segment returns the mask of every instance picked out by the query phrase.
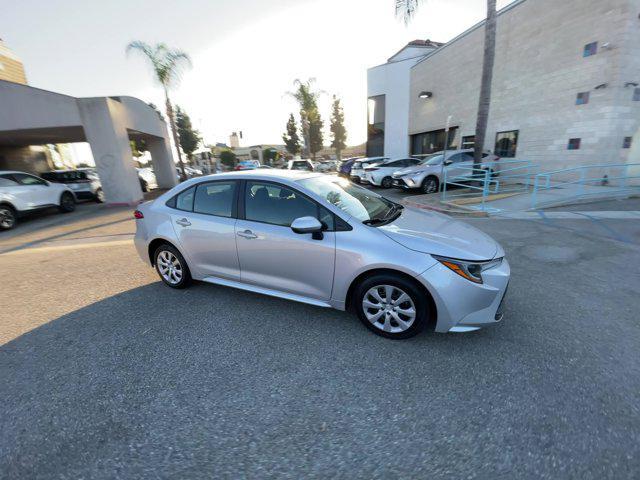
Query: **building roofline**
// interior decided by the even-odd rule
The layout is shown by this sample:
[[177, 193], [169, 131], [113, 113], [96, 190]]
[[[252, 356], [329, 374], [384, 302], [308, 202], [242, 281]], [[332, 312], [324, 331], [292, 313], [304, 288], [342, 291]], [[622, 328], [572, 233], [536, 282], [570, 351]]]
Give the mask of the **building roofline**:
[[367, 70], [371, 70], [376, 68], [385, 66], [389, 65], [398, 64], [409, 60], [413, 60], [424, 57], [429, 54], [427, 53], [419, 55], [418, 55], [404, 59], [392, 62], [387, 62], [380, 64], [367, 68]]
[[[465, 37], [474, 31], [481, 27], [486, 23], [486, 18], [461, 33], [440, 47], [427, 54], [420, 60], [414, 65], [411, 68], [415, 67], [432, 56], [440, 52], [456, 42], [461, 39]], [[498, 17], [518, 6], [526, 2], [528, 0], [514, 0], [513, 2], [507, 5], [498, 11], [496, 16]]]
[[440, 44], [437, 46], [431, 45], [427, 45], [413, 44], [409, 42], [401, 48], [395, 53], [387, 59], [387, 63], [391, 63], [391, 61], [394, 57], [398, 55], [408, 48], [418, 48], [434, 50], [444, 45], [444, 43], [440, 42], [431, 42], [434, 44]]

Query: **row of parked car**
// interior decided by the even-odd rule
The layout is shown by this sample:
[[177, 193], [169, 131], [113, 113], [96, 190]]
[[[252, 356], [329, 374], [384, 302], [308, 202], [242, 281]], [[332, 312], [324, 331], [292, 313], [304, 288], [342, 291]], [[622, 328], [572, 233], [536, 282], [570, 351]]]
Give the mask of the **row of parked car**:
[[[420, 159], [412, 157], [394, 159], [387, 157], [354, 158], [345, 160], [339, 167], [339, 175], [349, 178], [356, 183], [366, 183], [385, 188], [397, 187], [407, 189], [416, 189], [424, 193], [436, 193], [444, 180], [445, 170], [448, 178], [465, 179], [477, 178], [479, 172], [473, 166], [473, 149], [453, 150], [443, 152], [437, 152]], [[498, 174], [498, 163], [499, 157], [489, 152], [484, 152], [482, 161], [481, 168], [493, 176]]]
[[[91, 168], [82, 168], [73, 170], [57, 170], [45, 172], [38, 176], [18, 171], [0, 171], [0, 230], [5, 230], [13, 228], [19, 218], [33, 212], [52, 207], [57, 207], [62, 213], [74, 211], [76, 202], [87, 200], [101, 203], [106, 200], [99, 177], [95, 169]], [[141, 188], [145, 192], [157, 187], [155, 173], [149, 168], [141, 168], [137, 170]]]

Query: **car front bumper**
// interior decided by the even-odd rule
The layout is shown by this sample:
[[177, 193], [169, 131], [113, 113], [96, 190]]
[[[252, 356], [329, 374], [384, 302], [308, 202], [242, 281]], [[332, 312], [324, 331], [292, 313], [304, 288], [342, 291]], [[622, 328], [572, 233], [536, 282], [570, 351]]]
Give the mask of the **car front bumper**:
[[501, 264], [482, 273], [483, 283], [477, 284], [465, 279], [439, 263], [424, 272], [418, 278], [427, 288], [431, 294], [436, 305], [437, 317], [436, 332], [466, 332], [497, 324], [503, 319], [503, 310], [510, 277], [510, 266], [504, 257]]
[[402, 177], [400, 178], [393, 178], [392, 185], [395, 187], [407, 189], [419, 188], [421, 184], [409, 177]]

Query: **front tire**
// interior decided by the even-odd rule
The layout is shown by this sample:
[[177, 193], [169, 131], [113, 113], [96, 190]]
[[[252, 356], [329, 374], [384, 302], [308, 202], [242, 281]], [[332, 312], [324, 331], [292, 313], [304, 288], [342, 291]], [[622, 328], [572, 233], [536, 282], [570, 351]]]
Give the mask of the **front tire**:
[[387, 176], [388, 177], [384, 177], [381, 182], [381, 186], [386, 189], [391, 188], [393, 183], [393, 182], [392, 178]]
[[69, 192], [63, 192], [60, 199], [60, 203], [59, 208], [60, 212], [65, 213], [69, 213], [75, 210], [76, 207], [74, 195]]
[[98, 203], [104, 203], [105, 201], [105, 195], [101, 187], [96, 191], [95, 196], [95, 201]]
[[0, 205], [0, 230], [7, 230], [11, 229], [15, 226], [16, 222], [16, 213], [14, 209], [10, 206], [6, 205]]
[[357, 315], [363, 324], [370, 330], [378, 335], [392, 339], [404, 339], [412, 337], [424, 330], [429, 320], [430, 314], [428, 305], [423, 292], [412, 282], [399, 275], [387, 274], [379, 274], [370, 277], [361, 282], [356, 289], [354, 298]]
[[420, 189], [423, 194], [428, 194], [435, 193], [439, 191], [439, 182], [437, 178], [433, 176], [428, 176], [430, 177], [425, 178], [422, 184]]
[[176, 248], [168, 244], [164, 244], [156, 249], [154, 256], [155, 268], [161, 279], [165, 284], [172, 288], [181, 289], [188, 287], [192, 283], [192, 278], [187, 264], [184, 258]]

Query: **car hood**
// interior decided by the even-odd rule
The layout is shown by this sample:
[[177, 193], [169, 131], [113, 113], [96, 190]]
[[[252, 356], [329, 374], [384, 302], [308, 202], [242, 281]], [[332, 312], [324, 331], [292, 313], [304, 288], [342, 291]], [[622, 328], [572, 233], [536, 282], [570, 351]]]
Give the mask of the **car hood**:
[[498, 243], [480, 230], [448, 216], [432, 211], [425, 211], [409, 207], [405, 207], [400, 217], [391, 223], [378, 227], [381, 232], [393, 240], [409, 249], [421, 252], [458, 259], [478, 261], [493, 259], [497, 256], [503, 256], [504, 252]]

